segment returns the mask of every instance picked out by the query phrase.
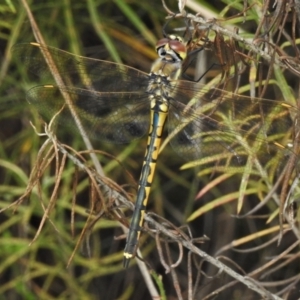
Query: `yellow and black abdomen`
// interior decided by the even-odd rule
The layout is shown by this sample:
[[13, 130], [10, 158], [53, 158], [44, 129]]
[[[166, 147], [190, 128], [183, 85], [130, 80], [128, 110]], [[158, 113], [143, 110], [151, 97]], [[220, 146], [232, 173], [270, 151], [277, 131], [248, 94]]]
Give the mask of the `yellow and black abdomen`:
[[124, 252], [124, 267], [128, 266], [129, 261], [134, 255], [138, 242], [142, 228], [144, 218], [144, 214], [147, 204], [154, 175], [160, 146], [161, 142], [163, 129], [165, 124], [168, 113], [168, 104], [155, 100], [151, 100], [151, 122], [146, 151], [140, 177], [135, 208], [132, 219], [129, 232], [127, 237], [126, 246]]

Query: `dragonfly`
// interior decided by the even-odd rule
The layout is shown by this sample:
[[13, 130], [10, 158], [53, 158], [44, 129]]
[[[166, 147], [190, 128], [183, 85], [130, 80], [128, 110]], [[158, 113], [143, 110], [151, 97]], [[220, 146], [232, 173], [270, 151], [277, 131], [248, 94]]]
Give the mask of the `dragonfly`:
[[[46, 84], [33, 87], [27, 92], [26, 98], [38, 111], [44, 119], [50, 120], [58, 111], [57, 122], [75, 132], [79, 131], [75, 121], [79, 121], [86, 134], [92, 138], [122, 144], [141, 137], [148, 133], [148, 140], [137, 191], [135, 207], [125, 245], [123, 264], [126, 269], [130, 261], [135, 255], [143, 225], [144, 217], [161, 145], [164, 126], [168, 127], [168, 135], [166, 139], [175, 151], [188, 161], [192, 161], [194, 166], [208, 165], [221, 171], [232, 170], [238, 172], [248, 166], [249, 173], [259, 175], [266, 169], [272, 169], [271, 162], [275, 159], [284, 161], [294, 153], [288, 145], [293, 138], [293, 124], [299, 110], [291, 104], [269, 99], [258, 99], [203, 85], [197, 82], [182, 79], [182, 70], [188, 56], [187, 45], [180, 36], [166, 35], [156, 43], [156, 50], [158, 57], [154, 62], [149, 73], [122, 64], [75, 55], [59, 49], [36, 43], [25, 43], [14, 46], [13, 55], [21, 59], [24, 66]], [[50, 71], [49, 64], [60, 74], [62, 81], [56, 84]], [[51, 56], [51, 60], [45, 58], [45, 53]], [[66, 94], [70, 100], [66, 103], [65, 98]]]

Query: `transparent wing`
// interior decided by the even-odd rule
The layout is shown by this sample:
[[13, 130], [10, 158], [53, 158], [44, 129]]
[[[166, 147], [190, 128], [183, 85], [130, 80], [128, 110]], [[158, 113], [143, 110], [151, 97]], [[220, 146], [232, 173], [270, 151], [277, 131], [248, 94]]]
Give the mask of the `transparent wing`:
[[[233, 163], [242, 164], [248, 156], [263, 159], [271, 157], [279, 152], [292, 154], [288, 144], [292, 139], [293, 118], [299, 113], [296, 108], [286, 103], [263, 99], [255, 99], [216, 89], [208, 89], [197, 83], [185, 81], [173, 81], [168, 88], [165, 84], [164, 91], [170, 103], [170, 111], [168, 121], [169, 132], [172, 148], [187, 160], [195, 160], [200, 158], [204, 161], [215, 160], [224, 160], [227, 165]], [[70, 113], [70, 108], [74, 109], [77, 117], [81, 122], [88, 135], [94, 138], [102, 138], [119, 143], [125, 143], [141, 136], [148, 130], [149, 120], [149, 103], [147, 89], [149, 82], [149, 76], [145, 73], [130, 67], [109, 62], [82, 57], [51, 47], [34, 44], [19, 44], [14, 47], [13, 51], [15, 56], [19, 57], [28, 70], [50, 83], [54, 81], [48, 65], [45, 60], [41, 50], [47, 51], [51, 56], [58, 72], [63, 79], [65, 85], [59, 88], [54, 86], [32, 88], [28, 93], [27, 99], [36, 106], [42, 115], [49, 120], [65, 103], [61, 91], [68, 94], [71, 99], [70, 107], [65, 106], [63, 112], [59, 118], [61, 124], [70, 124], [75, 131], [74, 118]]]
[[[20, 59], [28, 71], [38, 76], [40, 83], [50, 84], [51, 83], [56, 84], [50, 70], [51, 68], [57, 71], [64, 81], [63, 85], [80, 88], [92, 89], [97, 91], [112, 92], [122, 91], [126, 92], [143, 90], [144, 92], [147, 88], [148, 82], [148, 74], [133, 68], [124, 65], [106, 61], [79, 56], [73, 54], [59, 49], [34, 43], [23, 43], [15, 45], [12, 49], [13, 56]], [[43, 51], [49, 53], [52, 59], [47, 64], [43, 55]]]
[[[56, 113], [60, 112], [55, 121], [62, 126], [67, 126], [76, 134], [79, 130], [74, 118], [79, 122], [87, 135], [95, 139], [104, 139], [111, 142], [118, 143], [127, 143], [134, 139], [139, 138], [145, 134], [149, 127], [149, 101], [147, 97], [144, 93], [105, 93], [82, 89], [67, 87], [48, 86], [38, 86], [29, 90], [27, 94], [27, 100], [34, 105], [46, 121], [49, 121]], [[62, 93], [66, 93], [70, 100], [71, 104], [67, 105]]]
[[201, 163], [214, 162], [229, 165], [243, 165], [247, 158], [257, 159], [261, 162], [271, 161], [280, 151], [283, 157], [293, 153], [289, 144], [292, 140], [293, 136], [292, 130], [294, 117], [299, 114], [298, 109], [287, 103], [263, 99], [251, 98], [216, 89], [208, 89], [197, 83], [182, 81], [178, 83], [177, 88], [170, 100], [170, 109], [168, 122], [169, 138], [173, 149], [187, 160], [195, 160], [201, 158]]
[[[74, 111], [77, 119], [90, 137], [97, 139], [104, 139], [117, 143], [127, 143], [131, 140], [142, 136], [148, 130], [150, 105], [146, 94], [149, 78], [147, 74], [130, 67], [110, 62], [78, 56], [49, 46], [32, 43], [25, 43], [14, 46], [12, 50], [14, 56], [20, 59], [27, 70], [38, 76], [39, 80], [47, 84], [47, 86], [39, 86], [31, 89], [27, 94], [27, 100], [35, 106], [43, 117], [48, 121], [64, 106], [63, 110], [57, 118], [58, 124], [67, 125], [75, 132], [79, 131], [70, 111]], [[48, 85], [55, 82], [51, 69], [55, 70], [63, 80], [63, 85], [59, 87], [55, 84]], [[49, 53], [51, 57], [47, 64], [42, 51]], [[68, 95], [70, 99], [71, 105], [67, 106], [63, 94]]]

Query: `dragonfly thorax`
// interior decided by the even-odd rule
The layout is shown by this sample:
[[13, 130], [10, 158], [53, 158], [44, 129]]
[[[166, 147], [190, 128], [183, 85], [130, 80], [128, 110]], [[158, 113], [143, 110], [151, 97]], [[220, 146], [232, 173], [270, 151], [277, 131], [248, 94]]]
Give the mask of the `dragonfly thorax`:
[[171, 76], [168, 76], [163, 73], [161, 69], [160, 69], [158, 73], [152, 72], [149, 75], [149, 83], [147, 91], [150, 95], [150, 98], [155, 100], [161, 103], [166, 103], [172, 95], [171, 93], [174, 89], [177, 81], [171, 80], [173, 79], [177, 79], [181, 71], [181, 66], [180, 64], [179, 68], [174, 68], [173, 72], [173, 78], [171, 79]]

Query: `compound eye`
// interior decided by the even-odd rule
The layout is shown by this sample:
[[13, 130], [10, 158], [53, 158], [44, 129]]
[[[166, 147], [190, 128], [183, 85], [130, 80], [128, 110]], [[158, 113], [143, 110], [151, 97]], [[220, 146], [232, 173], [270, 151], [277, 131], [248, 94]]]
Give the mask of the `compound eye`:
[[181, 53], [185, 53], [187, 52], [186, 47], [183, 43], [182, 41], [176, 40], [169, 40], [169, 44], [171, 49], [175, 52], [180, 54]]
[[168, 44], [170, 40], [167, 38], [162, 38], [164, 39], [160, 39], [156, 44], [156, 50], [160, 49], [158, 48], [164, 47]]
[[158, 41], [156, 45], [156, 51], [159, 53], [163, 53], [168, 50], [171, 49], [181, 57], [184, 58], [186, 55], [187, 50], [186, 47], [182, 41], [181, 38], [174, 36], [169, 37], [171, 38], [164, 38]]
[[156, 45], [156, 50], [159, 56], [164, 58], [165, 60], [172, 61], [184, 60], [186, 58], [187, 54], [187, 50], [185, 45], [182, 41], [181, 39], [176, 36], [170, 36], [170, 37], [159, 40]]

